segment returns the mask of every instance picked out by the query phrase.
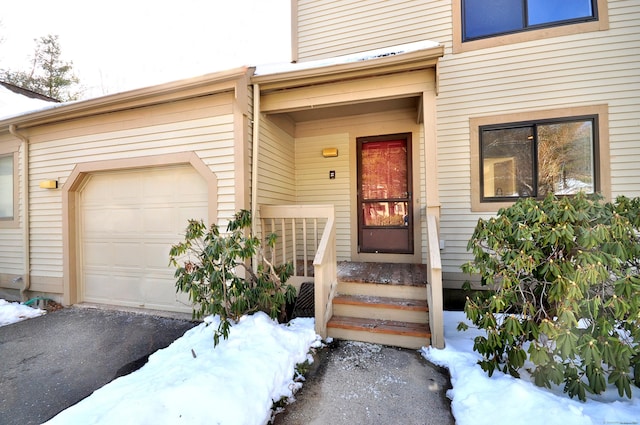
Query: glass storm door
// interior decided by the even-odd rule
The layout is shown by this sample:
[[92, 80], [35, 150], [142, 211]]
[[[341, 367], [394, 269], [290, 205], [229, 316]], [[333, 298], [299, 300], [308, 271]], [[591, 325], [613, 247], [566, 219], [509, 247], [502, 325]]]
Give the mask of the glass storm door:
[[413, 253], [413, 217], [411, 175], [411, 134], [368, 137], [357, 138], [358, 152], [358, 201], [359, 253], [394, 253], [409, 254]]

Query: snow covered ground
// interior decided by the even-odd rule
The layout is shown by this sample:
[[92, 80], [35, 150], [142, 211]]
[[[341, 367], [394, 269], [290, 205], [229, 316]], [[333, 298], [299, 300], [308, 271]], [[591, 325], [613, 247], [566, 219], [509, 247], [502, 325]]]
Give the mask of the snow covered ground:
[[[295, 365], [311, 359], [309, 349], [322, 345], [315, 333], [313, 319], [296, 319], [288, 325], [279, 325], [262, 313], [245, 317], [233, 327], [229, 338], [213, 349], [213, 331], [218, 325], [214, 319], [208, 317], [209, 327], [204, 323], [188, 331], [170, 346], [151, 355], [147, 364], [138, 371], [115, 380], [50, 420], [46, 425], [101, 424], [235, 424], [266, 424], [271, 416], [272, 401], [290, 397], [302, 384], [294, 378]], [[603, 395], [590, 397], [586, 403], [570, 399], [558, 388], [551, 390], [538, 387], [526, 379], [519, 379], [497, 372], [490, 379], [476, 363], [480, 356], [473, 351], [473, 339], [482, 331], [472, 328], [462, 333], [456, 330], [457, 322], [466, 321], [462, 312], [445, 312], [445, 349], [422, 348], [421, 352], [428, 360], [449, 369], [453, 387], [447, 394], [452, 400], [452, 408], [457, 425], [525, 425], [640, 424], [640, 389], [634, 388], [634, 399], [619, 399], [613, 387]], [[0, 324], [6, 324], [44, 313], [43, 311], [0, 300]]]
[[37, 309], [15, 302], [9, 302], [3, 299], [0, 299], [0, 326], [3, 326], [21, 321], [30, 318], [42, 315], [46, 313], [44, 310]]
[[310, 347], [319, 347], [321, 342], [315, 332], [313, 319], [295, 319], [287, 325], [279, 325], [262, 312], [243, 318], [232, 328], [228, 340], [222, 340], [214, 350], [212, 332], [218, 327], [218, 321], [207, 317], [208, 327], [205, 322], [190, 330], [168, 347], [151, 354], [147, 364], [137, 371], [113, 381], [78, 403], [62, 412], [45, 424], [49, 425], [66, 425], [187, 424], [266, 424], [271, 418], [273, 400], [277, 401], [284, 397], [289, 398], [302, 383], [294, 381], [295, 365], [313, 359], [309, 354]]
[[473, 339], [483, 331], [470, 327], [466, 332], [457, 332], [456, 327], [461, 320], [472, 326], [461, 312], [444, 312], [446, 349], [441, 350], [426, 348], [422, 349], [423, 356], [432, 362], [449, 369], [453, 388], [448, 393], [452, 406], [452, 410], [458, 425], [508, 425], [512, 424], [527, 425], [553, 425], [640, 424], [640, 388], [632, 387], [635, 396], [631, 399], [618, 399], [617, 390], [613, 386], [600, 396], [591, 396], [586, 403], [571, 399], [564, 395], [561, 387], [550, 390], [538, 387], [526, 379], [516, 379], [497, 370], [490, 379], [476, 362], [480, 358], [479, 354], [473, 351]]

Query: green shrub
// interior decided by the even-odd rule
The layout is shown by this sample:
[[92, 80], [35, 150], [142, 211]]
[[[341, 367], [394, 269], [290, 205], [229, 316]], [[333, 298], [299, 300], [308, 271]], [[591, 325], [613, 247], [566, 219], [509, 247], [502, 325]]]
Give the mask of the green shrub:
[[495, 218], [479, 221], [467, 246], [475, 258], [461, 268], [468, 273], [479, 273], [483, 284], [492, 288], [474, 299], [467, 298], [465, 312], [468, 320], [488, 333], [475, 339], [473, 348], [483, 356], [479, 364], [490, 375], [497, 369], [518, 377], [527, 359], [534, 365], [528, 369], [538, 386], [562, 385], [565, 393], [584, 401], [587, 392], [598, 394], [604, 391], [607, 383], [616, 385], [620, 397], [631, 397], [631, 383], [640, 386], [640, 238], [640, 200], [620, 197], [613, 203], [604, 203], [598, 198], [579, 194], [558, 199], [551, 196], [541, 201], [522, 199], [509, 208], [501, 209]]
[[[285, 283], [294, 271], [292, 263], [273, 265], [264, 257], [259, 238], [249, 234], [251, 226], [251, 213], [243, 209], [229, 222], [226, 234], [221, 234], [217, 225], [213, 223], [208, 229], [202, 221], [190, 220], [187, 227], [184, 241], [173, 246], [170, 251], [170, 264], [177, 268], [175, 273], [177, 290], [187, 293], [190, 301], [194, 303], [193, 317], [199, 319], [208, 315], [220, 315], [220, 324], [214, 335], [214, 345], [218, 344], [220, 335], [227, 339], [232, 321], [237, 321], [241, 316], [259, 311], [263, 311], [275, 319], [284, 320], [286, 303], [295, 300], [296, 291], [294, 287]], [[275, 247], [276, 235], [272, 234], [266, 238], [266, 246], [271, 250]], [[252, 259], [260, 262], [255, 273], [251, 267], [250, 263]]]

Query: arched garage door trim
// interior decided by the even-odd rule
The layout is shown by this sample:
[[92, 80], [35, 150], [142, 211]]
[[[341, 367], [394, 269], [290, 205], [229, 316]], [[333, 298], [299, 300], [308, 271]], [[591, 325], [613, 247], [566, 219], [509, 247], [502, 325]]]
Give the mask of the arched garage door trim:
[[181, 153], [89, 162], [77, 164], [62, 188], [63, 214], [63, 262], [64, 286], [63, 303], [68, 306], [79, 302], [78, 275], [79, 271], [78, 256], [78, 226], [77, 195], [83, 183], [88, 176], [96, 172], [128, 170], [165, 166], [190, 164], [206, 182], [208, 189], [208, 218], [211, 223], [217, 222], [217, 177], [203, 161], [199, 158], [195, 152], [185, 152]]

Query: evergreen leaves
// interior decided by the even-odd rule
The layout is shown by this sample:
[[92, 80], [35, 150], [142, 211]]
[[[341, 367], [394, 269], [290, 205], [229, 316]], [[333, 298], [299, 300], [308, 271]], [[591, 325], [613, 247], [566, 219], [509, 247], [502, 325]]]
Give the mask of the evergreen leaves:
[[499, 211], [497, 217], [479, 220], [468, 246], [475, 259], [462, 267], [463, 271], [480, 275], [483, 282], [489, 289], [466, 301], [465, 314], [472, 323], [487, 332], [487, 337], [476, 337], [474, 347], [484, 358], [478, 363], [490, 375], [497, 369], [517, 377], [529, 358], [529, 370], [537, 386], [562, 385], [568, 396], [586, 400], [586, 393], [601, 394], [608, 384], [615, 385], [620, 396], [631, 397], [631, 384], [640, 385], [640, 200], [620, 197], [613, 203], [603, 203], [600, 199], [581, 194], [569, 197], [556, 198], [551, 195], [543, 200], [521, 199], [511, 207]]
[[[221, 320], [218, 328], [214, 334], [214, 345], [218, 345], [220, 336], [227, 338], [233, 321], [237, 321], [241, 316], [262, 310], [274, 319], [284, 320], [286, 302], [294, 302], [296, 294], [295, 287], [284, 283], [293, 273], [293, 264], [272, 265], [264, 256], [261, 241], [256, 237], [248, 233], [252, 223], [250, 211], [242, 210], [228, 223], [227, 232], [222, 235], [216, 223], [207, 228], [202, 220], [189, 220], [184, 241], [173, 246], [170, 251], [170, 265], [176, 267], [176, 289], [187, 294], [194, 305], [193, 316], [197, 319], [210, 315], [219, 315]], [[265, 242], [267, 248], [274, 249], [276, 240], [275, 235], [268, 235]], [[250, 266], [251, 260], [260, 261], [255, 272]]]
[[48, 35], [36, 40], [36, 46], [29, 69], [16, 71], [8, 70], [0, 70], [0, 80], [4, 81], [63, 102], [77, 100], [82, 93], [79, 84], [79, 78], [73, 73], [73, 63], [61, 60], [62, 53], [57, 35]]

